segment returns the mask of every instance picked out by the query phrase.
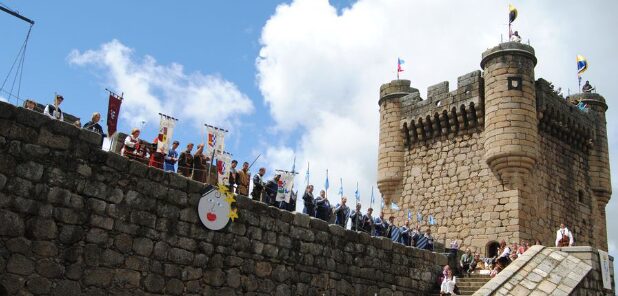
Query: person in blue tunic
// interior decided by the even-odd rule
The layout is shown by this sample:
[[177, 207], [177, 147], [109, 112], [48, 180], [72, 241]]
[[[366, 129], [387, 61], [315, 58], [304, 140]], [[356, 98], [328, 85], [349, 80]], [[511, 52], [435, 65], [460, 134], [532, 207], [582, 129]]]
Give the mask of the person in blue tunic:
[[374, 221], [374, 231], [372, 235], [375, 236], [382, 236], [386, 237], [389, 224], [385, 218], [384, 217], [384, 212], [381, 212], [379, 217], [376, 217]]
[[411, 231], [409, 224], [410, 224], [410, 220], [406, 220], [404, 226], [402, 226], [400, 227], [401, 235], [401, 243], [405, 245], [406, 246], [410, 246], [411, 244]]
[[268, 181], [265, 186], [263, 196], [262, 194], [263, 202], [265, 203], [272, 206], [276, 206], [276, 197], [278, 188], [278, 184], [281, 176], [280, 174], [276, 174], [273, 179]]
[[345, 229], [346, 227], [347, 221], [350, 215], [350, 209], [347, 205], [347, 197], [343, 196], [341, 199], [341, 203], [336, 205], [334, 212], [335, 212], [335, 224], [339, 225]]
[[316, 199], [315, 204], [316, 202], [316, 218], [320, 219], [327, 222], [330, 220], [331, 212], [332, 212], [330, 203], [327, 198], [326, 194], [327, 193], [323, 190], [320, 191], [320, 196]]
[[369, 234], [372, 234], [374, 229], [374, 222], [375, 224], [374, 218], [372, 215], [373, 210], [370, 206], [370, 208], [368, 208], [367, 213], [363, 216], [362, 221], [362, 226], [361, 226], [363, 231]]
[[431, 229], [427, 227], [425, 234], [419, 236], [416, 242], [416, 247], [420, 249], [423, 249], [433, 251], [434, 247], [433, 242], [433, 238], [431, 235]]
[[178, 141], [174, 141], [172, 145], [172, 148], [168, 150], [168, 154], [165, 156], [164, 161], [164, 170], [167, 171], [175, 172], [175, 165], [178, 160], [178, 152], [175, 150], [179, 147], [179, 143]]

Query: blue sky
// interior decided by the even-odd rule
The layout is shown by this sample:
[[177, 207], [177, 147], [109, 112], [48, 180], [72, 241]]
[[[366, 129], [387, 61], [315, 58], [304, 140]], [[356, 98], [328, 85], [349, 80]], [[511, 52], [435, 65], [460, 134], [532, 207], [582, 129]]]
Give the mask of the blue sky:
[[[21, 95], [43, 103], [50, 102], [55, 91], [65, 95], [63, 109], [86, 120], [94, 110], [105, 114], [107, 106], [106, 87], [125, 92], [126, 101], [121, 110], [120, 130], [130, 130], [138, 117], [148, 120], [141, 137], [152, 140], [159, 125], [155, 113], [168, 110], [180, 120], [174, 136], [182, 142], [200, 142], [200, 121], [231, 129], [225, 145], [241, 162], [262, 155], [256, 165], [274, 169], [290, 169], [295, 154], [302, 177], [307, 162], [311, 162], [311, 181], [321, 189], [327, 168], [331, 179], [331, 195], [336, 194], [339, 178], [343, 177], [345, 194], [351, 197], [358, 181], [363, 203], [368, 205], [371, 186], [375, 186], [377, 157], [378, 113], [377, 99], [379, 85], [395, 78], [397, 57], [407, 60], [401, 77], [407, 79], [425, 95], [428, 86], [448, 79], [453, 90], [457, 76], [479, 69], [480, 55], [484, 50], [497, 44], [506, 34], [506, 1], [429, 1], [388, 0], [192, 1], [173, 3], [158, 1], [7, 1], [3, 3], [36, 21], [29, 43]], [[618, 1], [589, 2], [582, 11], [580, 1], [566, 0], [557, 5], [550, 2], [514, 1], [520, 13], [516, 25], [524, 40], [534, 45], [539, 63], [535, 69], [537, 78], [544, 78], [567, 91], [577, 89], [575, 54], [584, 54], [591, 65], [585, 75], [609, 101], [608, 125], [614, 188], [617, 184], [618, 111], [611, 101], [618, 96], [614, 75], [618, 42], [615, 33], [618, 21], [613, 15], [618, 9]], [[28, 24], [0, 13], [0, 78], [4, 77], [28, 29]], [[615, 255], [618, 239], [618, 202], [612, 198], [607, 210], [611, 253]], [[181, 108], [185, 101], [196, 102], [195, 108]]]

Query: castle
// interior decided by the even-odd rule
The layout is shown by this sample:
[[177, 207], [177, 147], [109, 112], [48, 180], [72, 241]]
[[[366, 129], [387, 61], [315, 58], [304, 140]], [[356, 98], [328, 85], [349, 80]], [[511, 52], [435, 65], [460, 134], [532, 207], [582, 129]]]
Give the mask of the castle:
[[[412, 213], [433, 214], [438, 222], [434, 233], [439, 241], [455, 239], [487, 256], [493, 255], [498, 241], [540, 240], [544, 245], [553, 246], [556, 231], [562, 222], [573, 232], [577, 245], [586, 245], [607, 250], [606, 207], [611, 195], [611, 187], [605, 112], [608, 107], [601, 95], [594, 93], [573, 94], [566, 100], [556, 93], [550, 83], [542, 79], [535, 80], [534, 70], [537, 60], [532, 46], [508, 41], [485, 51], [480, 64], [483, 71], [475, 71], [458, 78], [457, 90], [450, 91], [448, 81], [429, 87], [426, 101], [422, 100], [418, 90], [410, 86], [410, 80], [396, 80], [381, 86], [379, 99], [380, 115], [378, 186], [386, 204], [397, 203], [403, 211], [386, 210], [386, 215], [393, 215], [403, 222], [408, 208]], [[582, 112], [572, 101], [581, 101], [589, 106]]]

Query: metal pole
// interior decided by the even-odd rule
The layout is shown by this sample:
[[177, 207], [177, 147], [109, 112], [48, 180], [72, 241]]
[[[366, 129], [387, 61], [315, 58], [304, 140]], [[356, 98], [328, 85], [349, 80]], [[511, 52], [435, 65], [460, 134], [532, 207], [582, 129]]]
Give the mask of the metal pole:
[[11, 10], [1, 5], [0, 6], [0, 10], [1, 10], [20, 19], [29, 23], [33, 26], [35, 22], [32, 20], [19, 14], [18, 12], [14, 11]]

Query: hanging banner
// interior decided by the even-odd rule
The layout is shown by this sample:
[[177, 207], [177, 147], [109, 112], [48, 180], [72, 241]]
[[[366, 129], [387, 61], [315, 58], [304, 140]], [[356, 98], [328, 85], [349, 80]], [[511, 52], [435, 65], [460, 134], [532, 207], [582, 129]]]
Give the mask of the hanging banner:
[[108, 110], [107, 119], [108, 134], [108, 138], [113, 136], [117, 129], [117, 124], [119, 113], [120, 108], [122, 101], [122, 99], [111, 94], [109, 96]]
[[290, 172], [278, 172], [281, 176], [278, 183], [278, 188], [276, 197], [276, 201], [284, 201], [289, 204], [291, 195], [294, 179], [295, 174]]
[[216, 161], [218, 176], [218, 186], [227, 186], [229, 183], [229, 178], [231, 162], [231, 155], [227, 153], [221, 153], [217, 158], [217, 163]]
[[222, 154], [225, 148], [224, 142], [224, 138], [225, 132], [222, 130], [209, 126], [207, 126], [207, 130], [208, 134], [207, 139], [208, 139], [207, 144], [207, 155], [212, 155], [214, 150], [215, 155]]
[[176, 119], [169, 117], [165, 116], [161, 116], [160, 125], [157, 143], [157, 151], [161, 153], [167, 154], [169, 147], [169, 143], [172, 137]]
[[609, 257], [607, 252], [600, 250], [598, 250], [600, 262], [601, 271], [602, 275], [603, 285], [604, 288], [610, 290], [612, 289], [611, 280], [610, 266], [610, 262]]

